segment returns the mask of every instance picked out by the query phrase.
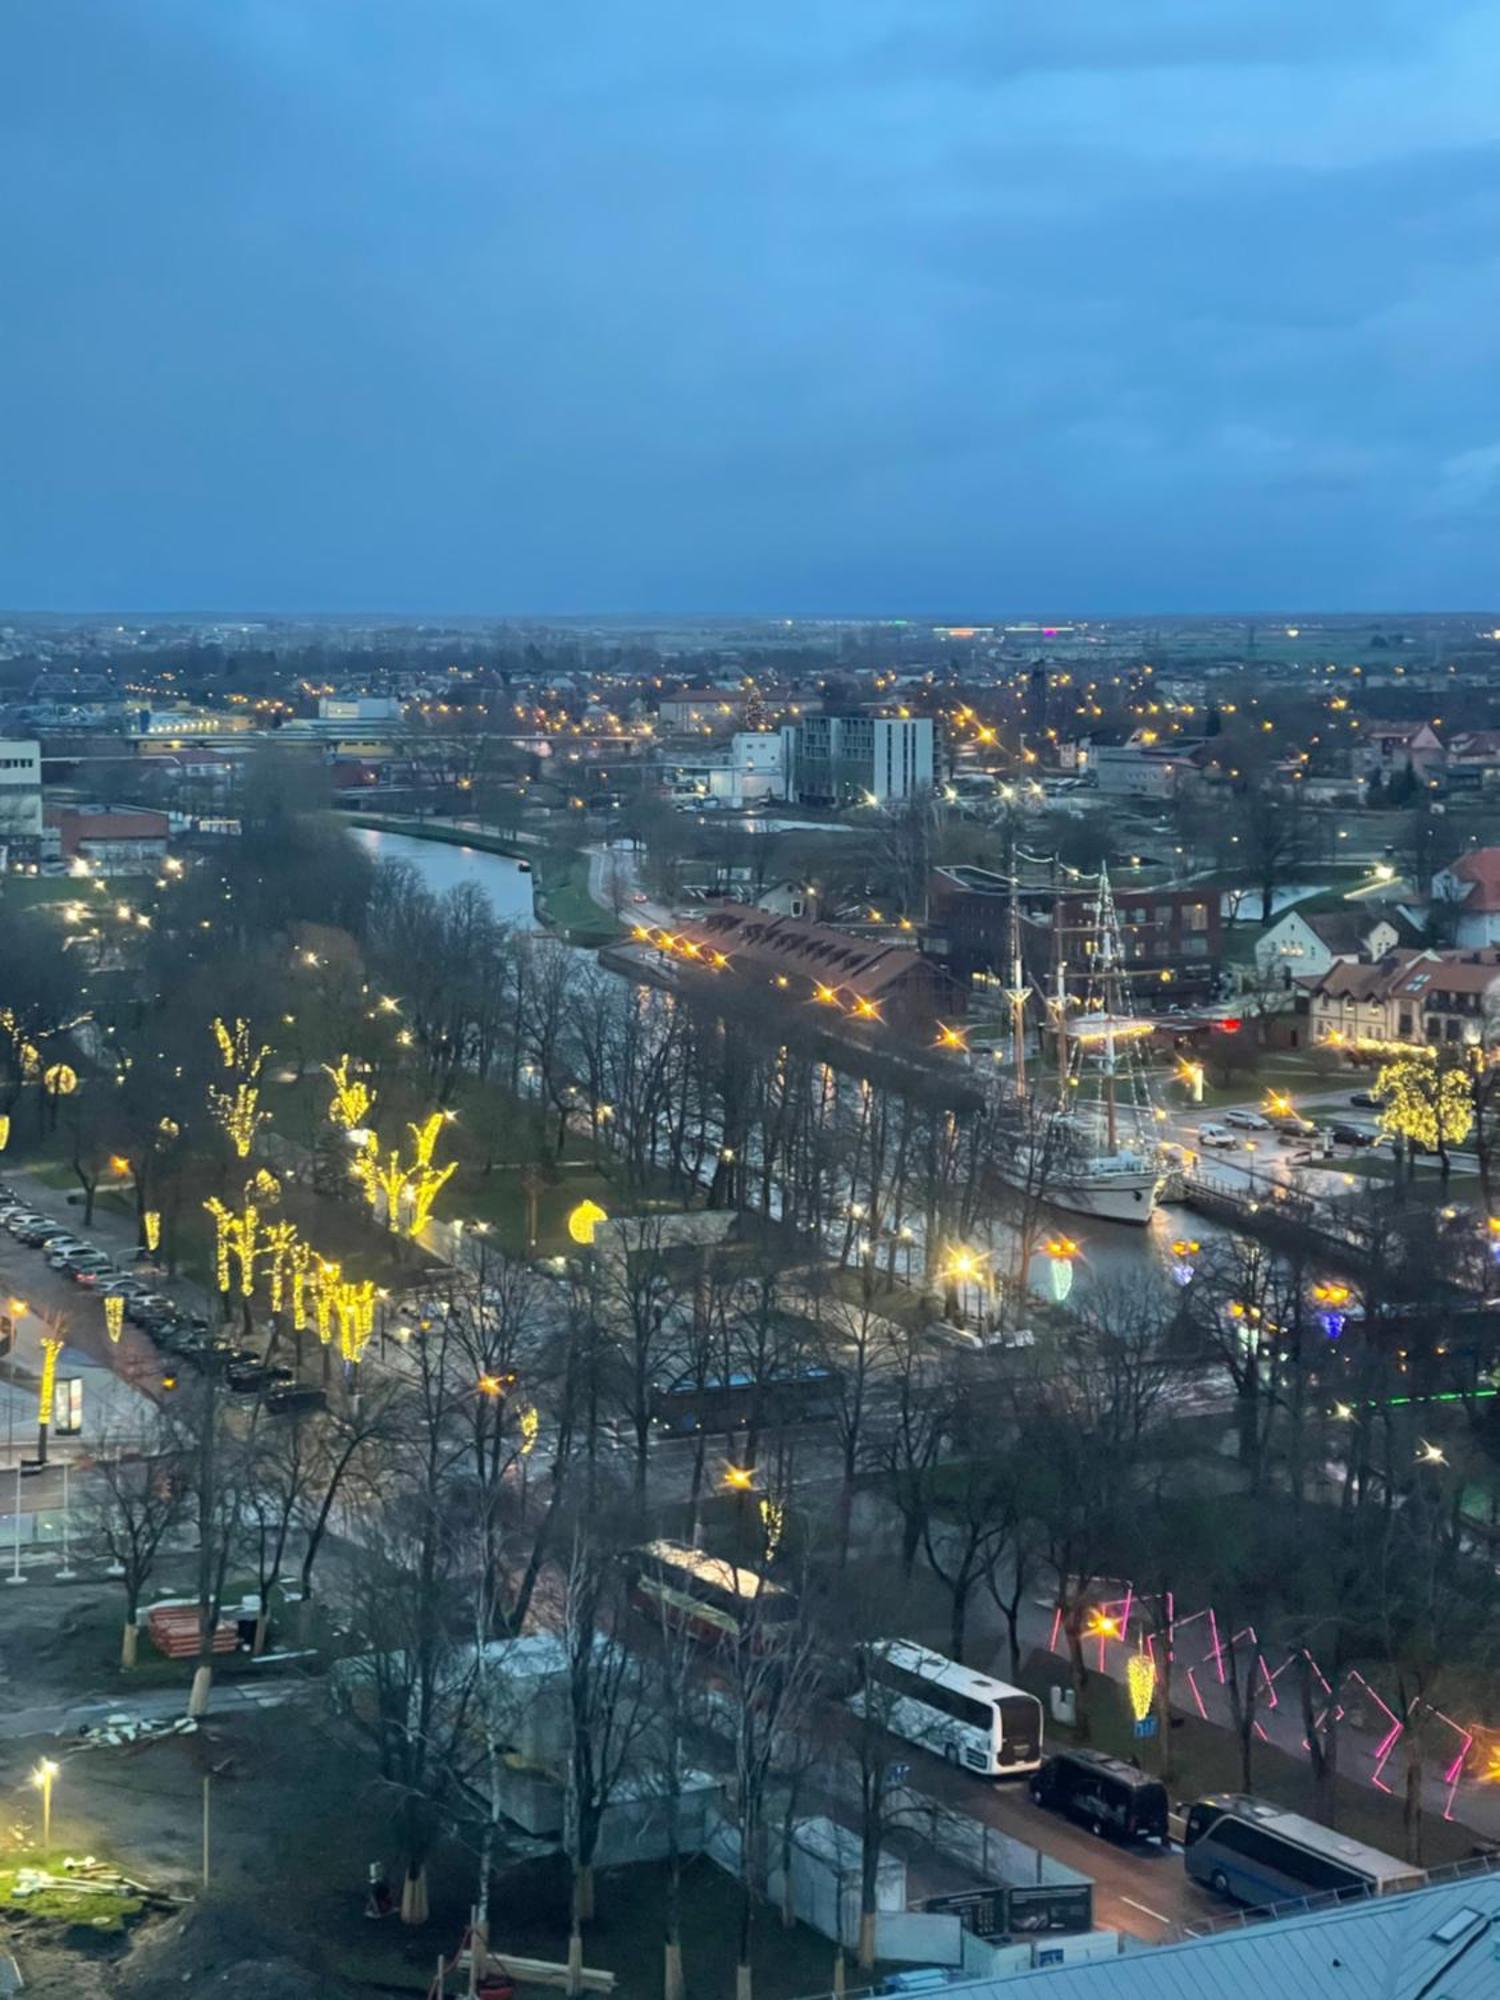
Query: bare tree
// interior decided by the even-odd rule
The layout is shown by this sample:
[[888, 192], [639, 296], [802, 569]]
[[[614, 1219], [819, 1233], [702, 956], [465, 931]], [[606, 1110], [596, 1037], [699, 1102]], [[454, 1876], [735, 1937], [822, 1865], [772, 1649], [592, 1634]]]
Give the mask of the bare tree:
[[187, 1514], [189, 1499], [188, 1470], [183, 1461], [180, 1437], [174, 1427], [153, 1411], [145, 1436], [138, 1440], [108, 1435], [97, 1441], [85, 1531], [88, 1542], [118, 1575], [125, 1600], [121, 1647], [121, 1665], [129, 1669], [136, 1664], [140, 1605], [166, 1545]]

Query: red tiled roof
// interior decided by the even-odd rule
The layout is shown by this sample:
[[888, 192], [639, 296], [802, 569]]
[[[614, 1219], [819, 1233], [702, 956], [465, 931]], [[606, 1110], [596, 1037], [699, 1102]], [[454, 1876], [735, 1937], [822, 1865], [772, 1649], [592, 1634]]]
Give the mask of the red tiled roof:
[[1470, 885], [1462, 899], [1465, 909], [1475, 912], [1500, 911], [1500, 847], [1485, 847], [1467, 854], [1454, 863], [1449, 871], [1455, 879]]

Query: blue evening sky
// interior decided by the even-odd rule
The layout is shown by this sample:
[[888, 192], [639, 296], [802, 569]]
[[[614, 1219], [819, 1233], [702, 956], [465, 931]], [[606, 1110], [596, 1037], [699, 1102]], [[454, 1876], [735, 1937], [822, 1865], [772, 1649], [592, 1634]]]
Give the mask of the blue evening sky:
[[1473, 607], [1494, 601], [1500, 505], [1500, 12], [1465, 0], [196, 0], [192, 0], [10, 0], [0, 21], [0, 604], [20, 608], [806, 612]]

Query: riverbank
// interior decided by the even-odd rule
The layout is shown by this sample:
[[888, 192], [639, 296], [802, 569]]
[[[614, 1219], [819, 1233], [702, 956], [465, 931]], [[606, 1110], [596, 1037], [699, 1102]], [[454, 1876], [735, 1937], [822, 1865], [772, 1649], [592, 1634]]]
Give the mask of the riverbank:
[[595, 950], [620, 937], [621, 927], [613, 915], [591, 896], [589, 855], [578, 849], [546, 846], [539, 837], [522, 832], [504, 835], [487, 833], [452, 821], [421, 820], [390, 815], [352, 813], [342, 816], [346, 824], [359, 829], [493, 855], [524, 863], [531, 871], [533, 909], [536, 922], [572, 946]]

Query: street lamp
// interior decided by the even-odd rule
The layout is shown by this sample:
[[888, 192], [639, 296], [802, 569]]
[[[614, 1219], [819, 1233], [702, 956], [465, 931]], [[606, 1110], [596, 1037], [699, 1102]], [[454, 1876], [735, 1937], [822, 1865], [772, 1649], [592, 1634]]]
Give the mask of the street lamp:
[[41, 1791], [43, 1806], [43, 1855], [50, 1850], [52, 1787], [59, 1768], [55, 1761], [43, 1758], [33, 1770], [30, 1779], [33, 1786]]
[[754, 1480], [754, 1469], [729, 1464], [724, 1471], [724, 1485], [734, 1491], [748, 1491], [752, 1489]]

